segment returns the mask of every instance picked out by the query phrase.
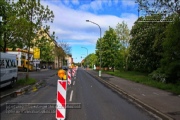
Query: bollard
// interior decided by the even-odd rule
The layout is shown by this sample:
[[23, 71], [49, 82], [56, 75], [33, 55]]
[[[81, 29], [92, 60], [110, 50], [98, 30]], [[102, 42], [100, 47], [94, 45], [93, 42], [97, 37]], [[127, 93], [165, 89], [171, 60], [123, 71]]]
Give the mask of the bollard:
[[64, 120], [66, 116], [66, 100], [67, 86], [67, 82], [66, 71], [61, 69], [61, 70], [58, 71], [58, 75], [60, 78], [61, 79], [57, 81], [57, 95], [56, 110], [56, 119], [59, 120]]

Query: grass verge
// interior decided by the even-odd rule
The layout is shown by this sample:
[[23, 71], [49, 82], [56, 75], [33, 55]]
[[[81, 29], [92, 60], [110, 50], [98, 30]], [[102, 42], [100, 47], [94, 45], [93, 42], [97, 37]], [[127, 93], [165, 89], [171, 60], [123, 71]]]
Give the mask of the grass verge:
[[26, 78], [24, 78], [17, 81], [18, 86], [19, 85], [32, 85], [36, 83], [36, 80], [33, 78], [28, 78], [26, 81]]
[[180, 83], [176, 84], [169, 84], [156, 81], [152, 79], [148, 76], [148, 74], [138, 72], [132, 71], [116, 70], [114, 72], [110, 71], [104, 71], [105, 73], [115, 76], [123, 78], [129, 80], [134, 81], [134, 82], [143, 84], [153, 87], [164, 90], [170, 92], [174, 93], [172, 94], [180, 95]]

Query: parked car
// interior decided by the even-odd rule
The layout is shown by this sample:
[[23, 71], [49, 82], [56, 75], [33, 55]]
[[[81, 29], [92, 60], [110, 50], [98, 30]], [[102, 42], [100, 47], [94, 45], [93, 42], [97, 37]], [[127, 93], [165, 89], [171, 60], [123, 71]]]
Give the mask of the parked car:
[[62, 66], [62, 69], [67, 71], [68, 69], [68, 67], [66, 66]]
[[0, 57], [1, 55], [0, 60], [0, 88], [10, 85], [12, 87], [13, 87], [17, 80], [18, 76], [18, 71], [17, 62], [16, 55], [7, 53], [4, 53], [0, 52]]

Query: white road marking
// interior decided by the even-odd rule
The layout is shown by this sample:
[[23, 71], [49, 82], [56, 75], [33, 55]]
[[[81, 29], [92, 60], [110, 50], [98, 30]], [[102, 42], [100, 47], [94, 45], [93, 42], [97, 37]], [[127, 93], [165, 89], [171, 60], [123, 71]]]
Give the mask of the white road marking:
[[72, 101], [73, 91], [73, 89], [71, 92], [69, 101]]
[[145, 94], [141, 94], [144, 96], [145, 96]]
[[160, 94], [153, 92], [153, 94], [158, 95]]
[[73, 85], [75, 85], [75, 81], [73, 81]]

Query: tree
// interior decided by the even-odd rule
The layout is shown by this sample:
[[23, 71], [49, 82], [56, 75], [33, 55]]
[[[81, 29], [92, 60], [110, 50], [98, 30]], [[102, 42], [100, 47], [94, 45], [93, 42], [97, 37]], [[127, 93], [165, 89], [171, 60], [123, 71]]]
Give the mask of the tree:
[[34, 38], [38, 30], [43, 26], [43, 22], [52, 21], [54, 16], [52, 11], [50, 11], [48, 7], [44, 7], [44, 6], [40, 4], [40, 0], [29, 0], [23, 1], [19, 0], [18, 2], [7, 2], [4, 0], [3, 1], [3, 6], [1, 7], [4, 12], [2, 13], [3, 15], [4, 36], [4, 40], [2, 43], [1, 47], [5, 53], [6, 47], [11, 47], [15, 48], [18, 47], [22, 48], [26, 46], [28, 49], [28, 47], [32, 47], [32, 41]]
[[97, 59], [96, 66], [98, 66], [99, 68], [100, 64], [100, 62], [103, 60], [100, 60], [102, 56], [101, 57], [102, 53], [101, 47], [102, 45], [102, 37], [101, 39], [99, 38], [96, 43], [96, 50], [97, 48], [96, 53]]
[[40, 57], [41, 61], [48, 62], [52, 62], [54, 58], [54, 55], [51, 54], [53, 53], [55, 48], [53, 44], [51, 44], [52, 42], [53, 41], [45, 36], [42, 36], [42, 37], [38, 39], [35, 41], [36, 47], [40, 48]]
[[89, 54], [89, 55], [85, 57], [84, 62], [85, 65], [87, 65], [87, 62], [89, 64], [90, 68], [93, 68], [94, 66], [97, 62], [97, 58], [96, 54], [92, 53], [93, 54]]
[[[66, 52], [64, 51], [62, 47], [65, 43], [63, 42], [58, 43], [60, 44], [56, 43], [55, 44], [54, 50], [53, 54], [54, 52], [56, 57], [57, 56], [58, 63], [57, 64], [58, 67], [61, 67], [64, 59], [66, 56]], [[49, 37], [54, 41], [56, 41], [54, 40], [59, 38], [55, 36], [55, 32], [53, 32], [53, 34]], [[48, 34], [50, 33], [45, 32]]]
[[161, 65], [160, 70], [162, 74], [163, 72], [166, 76], [166, 82], [176, 83], [176, 82], [180, 81], [180, 33], [179, 35], [180, 27], [180, 19], [179, 15], [175, 17], [175, 21], [169, 24], [165, 32], [165, 36], [166, 36], [164, 41], [163, 42], [163, 48], [164, 52], [163, 53], [163, 57], [161, 61]]
[[11, 3], [5, 0], [1, 0], [0, 3], [1, 7], [0, 5], [0, 15], [2, 18], [1, 28], [0, 33], [1, 37], [0, 38], [1, 41], [0, 42], [1, 43], [0, 46], [0, 51], [6, 52], [6, 50], [7, 46], [12, 45], [13, 45], [14, 41], [11, 39], [9, 38], [12, 38], [12, 34], [13, 35], [11, 31], [13, 25], [12, 25], [10, 21], [13, 21], [10, 19], [14, 19], [15, 17], [15, 13], [17, 12], [13, 11], [13, 5], [15, 4], [9, 4]]
[[[13, 36], [14, 38], [19, 39], [21, 38], [23, 45], [25, 45], [25, 46], [28, 51], [28, 59], [29, 57], [30, 46], [31, 47], [33, 47], [33, 40], [36, 36], [37, 32], [43, 27], [43, 22], [45, 22], [49, 21], [53, 22], [54, 15], [52, 11], [48, 7], [44, 7], [44, 6], [40, 4], [40, 0], [28, 0], [24, 1], [19, 0], [18, 2], [13, 4], [13, 11], [16, 11], [16, 15], [15, 20], [21, 19], [27, 22], [22, 22], [27, 24], [23, 24], [23, 29], [20, 29], [18, 32], [16, 29], [15, 33], [17, 33], [17, 36]], [[26, 79], [29, 75], [27, 70]], [[45, 25], [44, 27], [46, 27]], [[49, 49], [48, 47], [47, 49]], [[29, 63], [29, 59], [28, 60]]]
[[[99, 39], [97, 42], [96, 47], [98, 50], [96, 52], [97, 56], [98, 56], [100, 52], [102, 54], [101, 58], [102, 56], [102, 67], [112, 67], [114, 71], [115, 63], [115, 59], [116, 59], [118, 55], [117, 52], [118, 54], [119, 45], [119, 41], [117, 40], [117, 36], [115, 30], [113, 28], [109, 27], [109, 30], [106, 31], [105, 34], [101, 40]], [[99, 45], [101, 45], [101, 49], [99, 51]]]
[[[141, 19], [143, 19], [144, 18], [139, 18], [135, 23], [135, 24], [132, 29], [131, 32], [132, 37], [130, 41], [130, 60], [131, 68], [138, 71], [145, 72], [149, 73], [155, 70], [159, 67], [160, 63], [161, 56], [162, 48], [159, 42], [162, 41], [163, 41], [163, 31], [165, 31], [166, 25], [170, 23], [150, 22], [137, 22]], [[146, 19], [158, 19], [163, 16], [158, 15], [155, 15], [151, 16], [146, 16]], [[156, 48], [159, 47], [161, 48]]]
[[142, 10], [146, 12], [148, 16], [149, 15], [156, 14], [161, 14], [165, 16], [163, 17], [166, 17], [174, 13], [176, 13], [180, 14], [180, 1], [178, 0], [156, 0], [152, 1], [148, 0], [136, 0], [136, 1], [139, 5], [139, 10]]
[[71, 51], [71, 46], [67, 43], [63, 41], [60, 41], [58, 44], [58, 46], [62, 48], [63, 52], [62, 50], [60, 54], [59, 52], [59, 56], [61, 54], [62, 59], [62, 63], [65, 64], [67, 64], [65, 62], [65, 58], [67, 55], [72, 56]]
[[124, 57], [123, 59], [124, 54], [124, 50], [122, 44], [119, 43], [119, 48], [117, 52], [117, 55], [115, 61], [115, 65], [116, 69], [122, 69], [124, 66]]
[[130, 30], [129, 30], [127, 25], [124, 21], [120, 24], [119, 22], [117, 25], [115, 30], [117, 35], [117, 38], [122, 46], [121, 46], [120, 50], [121, 48], [121, 53], [119, 54], [122, 58], [123, 56], [123, 62], [122, 60], [123, 65], [123, 69], [124, 67], [127, 71], [128, 68], [127, 67], [128, 51], [130, 36]]
[[60, 41], [59, 43], [59, 47], [60, 45], [66, 54], [71, 54], [71, 46], [67, 43], [63, 41]]
[[116, 26], [116, 29], [115, 29], [117, 36], [117, 38], [119, 41], [123, 46], [123, 47], [127, 48], [129, 44], [130, 36], [130, 30], [129, 30], [127, 25], [124, 21], [120, 24], [119, 22]]
[[61, 64], [66, 55], [65, 51], [61, 48], [63, 47], [60, 47], [58, 44], [55, 48], [55, 53], [57, 57], [58, 61], [58, 66], [60, 66], [60, 62]]

